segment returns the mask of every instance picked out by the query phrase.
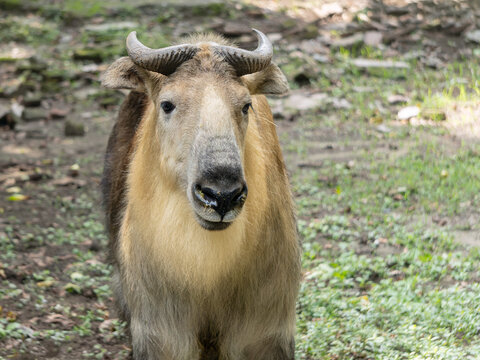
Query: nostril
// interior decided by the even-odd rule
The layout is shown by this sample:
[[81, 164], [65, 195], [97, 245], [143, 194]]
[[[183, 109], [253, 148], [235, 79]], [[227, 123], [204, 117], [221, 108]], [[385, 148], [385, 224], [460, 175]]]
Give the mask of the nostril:
[[200, 187], [202, 186], [198, 184], [196, 185], [195, 186], [194, 191], [195, 197], [207, 206], [209, 206], [216, 207], [218, 203], [217, 202], [217, 198], [215, 194], [214, 190], [211, 189], [207, 187]]
[[243, 204], [245, 202], [248, 192], [247, 186], [246, 185], [242, 185], [244, 186], [237, 188], [234, 195], [232, 198], [232, 203], [235, 205], [239, 204]]

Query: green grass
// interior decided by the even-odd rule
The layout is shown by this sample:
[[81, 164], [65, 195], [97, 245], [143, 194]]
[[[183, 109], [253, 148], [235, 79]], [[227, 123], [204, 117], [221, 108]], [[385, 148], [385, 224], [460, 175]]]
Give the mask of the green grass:
[[[303, 265], [305, 274], [297, 309], [297, 359], [476, 359], [480, 353], [480, 285], [480, 251], [476, 248], [468, 248], [457, 242], [454, 234], [457, 229], [473, 230], [478, 235], [478, 223], [468, 222], [469, 217], [477, 216], [480, 203], [480, 143], [467, 140], [453, 141], [449, 134], [448, 126], [458, 121], [460, 108], [478, 103], [478, 61], [455, 63], [440, 71], [424, 69], [405, 73], [403, 78], [393, 71], [361, 72], [347, 64], [351, 55], [379, 58], [378, 54], [355, 48], [355, 54], [340, 50], [332, 67], [345, 69], [335, 81], [320, 80], [327, 95], [347, 99], [352, 105], [351, 109], [329, 109], [325, 107], [305, 114], [298, 120], [296, 133], [307, 134], [337, 133], [332, 141], [337, 149], [360, 141], [363, 145], [352, 154], [351, 162], [324, 159], [314, 169], [302, 168], [294, 170], [291, 178], [297, 204], [299, 229], [304, 248]], [[423, 117], [432, 122], [418, 127], [400, 125], [394, 118], [401, 105], [391, 106], [386, 99], [391, 94], [401, 94], [410, 97], [410, 104], [419, 106]], [[317, 150], [302, 137], [282, 137], [288, 157], [307, 159]], [[390, 133], [380, 133], [374, 129], [380, 121], [390, 127]], [[434, 219], [446, 219], [442, 225]], [[417, 63], [410, 62], [413, 69], [417, 69]], [[363, 93], [356, 88], [370, 88]], [[323, 72], [332, 74], [332, 70], [325, 68]], [[448, 112], [448, 118], [437, 117]]]

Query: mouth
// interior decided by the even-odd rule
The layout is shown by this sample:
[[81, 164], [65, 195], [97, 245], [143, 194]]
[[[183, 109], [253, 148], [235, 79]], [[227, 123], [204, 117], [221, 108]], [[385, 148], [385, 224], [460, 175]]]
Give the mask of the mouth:
[[215, 222], [206, 220], [200, 216], [196, 213], [195, 212], [196, 219], [200, 226], [206, 230], [212, 231], [216, 231], [223, 230], [229, 227], [232, 223], [233, 222], [227, 222], [223, 221]]

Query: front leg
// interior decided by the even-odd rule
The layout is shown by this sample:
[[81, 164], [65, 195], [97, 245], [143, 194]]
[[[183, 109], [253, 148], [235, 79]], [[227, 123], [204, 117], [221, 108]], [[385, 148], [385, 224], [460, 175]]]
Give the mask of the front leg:
[[245, 351], [245, 360], [294, 360], [295, 356], [295, 342], [293, 337], [288, 339], [284, 339], [276, 337], [270, 337], [259, 342], [253, 345], [248, 347]]
[[132, 342], [133, 360], [195, 360], [199, 359], [199, 349], [195, 338], [191, 332], [187, 331], [180, 331], [179, 326], [165, 327], [164, 323], [155, 319], [149, 319], [131, 318], [130, 329]]

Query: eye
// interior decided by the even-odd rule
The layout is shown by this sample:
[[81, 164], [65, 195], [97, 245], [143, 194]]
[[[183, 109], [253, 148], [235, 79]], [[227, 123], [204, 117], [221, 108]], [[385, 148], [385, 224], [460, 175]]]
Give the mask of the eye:
[[243, 114], [246, 115], [247, 115], [250, 107], [254, 108], [252, 107], [252, 103], [248, 103], [244, 105], [242, 109]]
[[164, 101], [161, 103], [161, 107], [166, 114], [168, 114], [172, 112], [175, 108], [175, 105], [172, 103], [168, 101]]

